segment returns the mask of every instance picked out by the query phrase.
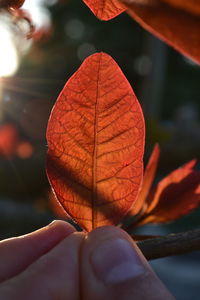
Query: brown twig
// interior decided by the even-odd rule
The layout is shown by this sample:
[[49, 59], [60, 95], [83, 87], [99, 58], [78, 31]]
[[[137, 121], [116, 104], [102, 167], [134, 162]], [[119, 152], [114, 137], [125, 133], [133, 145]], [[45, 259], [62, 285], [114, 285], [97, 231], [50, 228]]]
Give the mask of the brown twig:
[[200, 250], [200, 229], [196, 229], [198, 230], [194, 230], [181, 233], [172, 234], [165, 236], [157, 238], [149, 239], [141, 241], [138, 241], [137, 244], [140, 249], [144, 255], [148, 260], [165, 257], [169, 256], [182, 254], [194, 251]]

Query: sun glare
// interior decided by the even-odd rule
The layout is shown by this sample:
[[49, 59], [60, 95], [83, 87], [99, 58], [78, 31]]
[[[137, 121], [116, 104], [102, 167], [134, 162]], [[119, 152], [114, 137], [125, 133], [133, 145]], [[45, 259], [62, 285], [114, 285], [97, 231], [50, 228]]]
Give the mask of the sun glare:
[[[49, 1], [39, 0], [27, 0], [24, 2], [23, 9], [24, 9], [28, 11], [34, 21], [34, 25], [36, 26], [36, 29], [46, 28], [50, 27], [51, 21], [50, 13], [48, 9], [46, 8], [45, 3]], [[51, 0], [49, 4], [53, 4], [52, 0]]]
[[13, 75], [16, 71], [18, 67], [19, 63], [18, 54], [17, 55], [17, 50], [13, 41], [13, 38], [11, 34], [7, 28], [1, 25], [0, 36], [0, 77], [5, 77]]

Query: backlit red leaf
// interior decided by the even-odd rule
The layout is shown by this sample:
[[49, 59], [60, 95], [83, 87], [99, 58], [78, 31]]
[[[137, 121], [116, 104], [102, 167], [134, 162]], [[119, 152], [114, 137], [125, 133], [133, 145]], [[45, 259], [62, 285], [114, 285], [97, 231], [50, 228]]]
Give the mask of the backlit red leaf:
[[200, 1], [196, 0], [165, 0], [161, 0], [177, 8], [179, 8], [189, 12], [196, 15], [200, 15]]
[[[199, 32], [200, 24], [200, 17], [196, 14], [189, 13], [194, 9], [197, 12], [199, 12], [199, 2], [195, 6], [191, 4], [186, 4], [191, 1], [183, 1], [179, 4], [182, 8], [180, 9], [175, 7], [175, 5], [169, 5], [162, 2], [164, 1], [149, 1], [143, 0], [139, 1], [131, 0], [123, 0], [123, 2], [127, 4], [128, 12], [137, 22], [147, 30], [161, 39], [165, 42], [172, 46], [183, 54], [189, 57], [198, 63], [200, 63], [200, 36]], [[173, 1], [174, 4], [178, 7], [178, 3], [178, 1]], [[172, 1], [166, 1], [171, 3]], [[149, 4], [144, 4], [147, 2]], [[186, 9], [182, 9], [184, 7]]]
[[69, 215], [68, 215], [63, 207], [57, 199], [53, 192], [52, 193], [52, 189], [49, 193], [48, 197], [49, 201], [49, 205], [51, 209], [54, 213], [54, 214], [60, 218], [65, 219], [71, 219]]
[[160, 203], [160, 194], [162, 194], [163, 190], [164, 190], [172, 183], [178, 183], [182, 181], [192, 170], [196, 163], [196, 161], [197, 160], [193, 159], [179, 168], [173, 171], [160, 181], [155, 188], [152, 189], [151, 193], [146, 201], [147, 205], [146, 209], [145, 210], [145, 214], [147, 214], [151, 212], [158, 204], [159, 201]]
[[174, 220], [188, 213], [197, 207], [200, 203], [200, 172], [192, 170], [195, 160], [194, 160], [180, 168], [174, 171], [159, 182], [157, 186], [154, 194], [152, 197], [152, 203], [143, 218], [139, 225], [144, 224], [151, 222], [156, 223], [162, 223]]
[[141, 182], [143, 170], [144, 126], [143, 115], [139, 104], [130, 85], [117, 64], [110, 56], [104, 53], [98, 53], [87, 58], [75, 74], [67, 82], [54, 107], [48, 124], [47, 135], [48, 144], [47, 173], [51, 184], [59, 201], [68, 214], [85, 229], [89, 231], [98, 226], [116, 224], [127, 212], [136, 198]]
[[130, 212], [131, 215], [135, 215], [139, 213], [140, 211], [145, 210], [145, 208], [148, 204], [148, 195], [154, 179], [157, 168], [159, 158], [160, 154], [160, 149], [158, 144], [156, 144], [151, 155], [149, 160], [145, 169], [143, 181], [138, 197], [133, 206]]
[[122, 3], [117, 0], [83, 0], [85, 4], [89, 7], [96, 17], [104, 21], [112, 19], [118, 15], [125, 11], [125, 7]]

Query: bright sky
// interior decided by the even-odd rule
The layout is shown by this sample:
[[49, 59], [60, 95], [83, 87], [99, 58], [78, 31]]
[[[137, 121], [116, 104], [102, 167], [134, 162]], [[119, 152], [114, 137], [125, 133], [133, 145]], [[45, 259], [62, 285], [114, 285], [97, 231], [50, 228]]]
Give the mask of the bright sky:
[[[16, 72], [18, 68], [21, 56], [19, 46], [23, 46], [20, 40], [17, 44], [16, 37], [12, 31], [11, 26], [9, 26], [8, 18], [0, 15], [0, 46], [1, 44], [0, 51], [0, 77], [12, 76]], [[50, 18], [50, 14], [48, 10], [45, 6], [45, 3], [49, 5], [55, 4], [58, 0], [26, 0], [24, 6], [23, 4], [23, 9], [29, 10], [31, 17], [32, 15], [33, 22], [36, 26], [36, 28], [48, 28], [50, 24], [51, 20]], [[24, 43], [26, 42], [24, 38]]]
[[49, 26], [51, 21], [50, 18], [50, 14], [48, 10], [45, 6], [45, 4], [51, 5], [49, 4], [54, 4], [58, 1], [52, 0], [47, 1], [45, 0], [26, 0], [22, 8], [28, 10], [31, 16], [32, 16], [33, 22], [37, 27], [47, 27]]
[[13, 41], [13, 37], [9, 27], [0, 19], [0, 29], [1, 27], [0, 34], [0, 46], [1, 44], [0, 51], [0, 77], [10, 76], [14, 74], [16, 71], [18, 67], [19, 61], [17, 50], [15, 46]]

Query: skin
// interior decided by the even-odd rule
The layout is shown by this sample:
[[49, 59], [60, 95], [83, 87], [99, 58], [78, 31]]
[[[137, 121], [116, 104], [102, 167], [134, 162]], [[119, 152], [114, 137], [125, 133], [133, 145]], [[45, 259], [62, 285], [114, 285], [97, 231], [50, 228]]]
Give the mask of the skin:
[[[73, 226], [63, 221], [55, 221], [49, 225], [32, 233], [22, 236], [1, 241], [0, 244], [0, 300], [88, 300], [92, 299], [99, 300], [103, 300], [107, 299], [114, 300], [127, 300], [131, 299], [136, 300], [154, 300], [159, 299], [170, 300], [174, 298], [167, 290], [152, 270], [148, 263], [128, 234], [120, 229], [113, 226], [109, 226], [98, 228], [89, 233], [78, 233]], [[126, 272], [120, 269], [126, 266]], [[125, 266], [124, 263], [128, 262]]]

